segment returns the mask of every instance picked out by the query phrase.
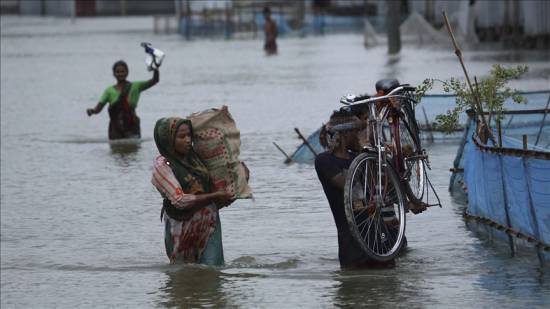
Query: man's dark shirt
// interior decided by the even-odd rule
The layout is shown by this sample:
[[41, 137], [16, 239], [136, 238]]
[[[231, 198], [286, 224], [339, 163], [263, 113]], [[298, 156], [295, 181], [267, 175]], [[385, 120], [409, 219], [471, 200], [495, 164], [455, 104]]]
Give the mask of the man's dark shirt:
[[317, 174], [329, 203], [337, 229], [338, 234], [339, 254], [339, 259], [341, 266], [353, 266], [363, 264], [370, 261], [350, 232], [348, 223], [346, 218], [344, 206], [344, 194], [343, 190], [331, 184], [330, 180], [345, 169], [347, 170], [353, 160], [355, 155], [350, 153], [350, 159], [345, 159], [339, 158], [328, 152], [325, 152], [318, 155], [315, 160], [315, 167]]

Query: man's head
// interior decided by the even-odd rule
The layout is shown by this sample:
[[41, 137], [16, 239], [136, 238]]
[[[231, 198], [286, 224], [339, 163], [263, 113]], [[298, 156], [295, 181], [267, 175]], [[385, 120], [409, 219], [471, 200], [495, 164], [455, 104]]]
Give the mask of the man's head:
[[397, 79], [393, 78], [389, 78], [385, 79], [382, 79], [376, 82], [375, 86], [377, 94], [377, 96], [381, 96], [386, 95], [394, 89], [398, 87], [399, 86], [399, 82]]
[[269, 6], [265, 6], [263, 9], [263, 15], [266, 19], [270, 19], [271, 15], [271, 8], [270, 10]]
[[330, 119], [326, 126], [326, 140], [329, 151], [333, 151], [343, 146], [346, 150], [358, 150], [358, 144], [357, 133], [361, 125], [361, 123], [359, 119], [349, 111], [340, 110], [338, 111], [334, 111], [330, 118]]

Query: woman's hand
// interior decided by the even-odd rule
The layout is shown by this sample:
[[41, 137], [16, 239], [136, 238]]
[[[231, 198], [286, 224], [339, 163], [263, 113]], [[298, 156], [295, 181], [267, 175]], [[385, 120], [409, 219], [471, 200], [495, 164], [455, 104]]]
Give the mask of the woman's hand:
[[218, 191], [214, 194], [216, 194], [216, 198], [215, 203], [218, 207], [218, 208], [222, 208], [228, 206], [236, 199], [234, 195], [232, 193], [225, 191]]
[[247, 183], [249, 182], [250, 174], [250, 172], [247, 166], [244, 162], [241, 161], [241, 163], [245, 170], [245, 176]]
[[103, 108], [104, 107], [106, 103], [98, 102], [96, 106], [93, 108], [88, 108], [86, 111], [88, 116], [92, 116], [91, 115], [100, 113]]

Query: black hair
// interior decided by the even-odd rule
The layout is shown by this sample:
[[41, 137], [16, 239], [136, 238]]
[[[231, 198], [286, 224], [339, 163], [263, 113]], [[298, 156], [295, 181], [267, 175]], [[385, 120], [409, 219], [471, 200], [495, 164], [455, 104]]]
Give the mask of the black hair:
[[119, 60], [114, 63], [112, 68], [113, 72], [114, 73], [116, 69], [116, 67], [121, 66], [125, 67], [125, 68], [127, 72], [129, 71], [128, 66], [126, 62], [122, 60]]
[[375, 87], [377, 92], [382, 91], [385, 95], [392, 91], [393, 89], [398, 88], [400, 84], [398, 80], [394, 78], [385, 78], [387, 79], [382, 79], [376, 82]]
[[271, 14], [271, 8], [270, 10], [269, 6], [265, 6], [263, 9], [263, 14]]
[[344, 107], [338, 110], [334, 110], [330, 117], [330, 120], [346, 118], [353, 117], [354, 115], [350, 110]]

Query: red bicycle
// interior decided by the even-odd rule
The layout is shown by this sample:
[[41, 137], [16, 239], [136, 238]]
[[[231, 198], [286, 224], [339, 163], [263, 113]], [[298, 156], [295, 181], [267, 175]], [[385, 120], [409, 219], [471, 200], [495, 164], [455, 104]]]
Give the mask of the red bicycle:
[[375, 97], [348, 95], [342, 98], [340, 102], [347, 105], [344, 109], [351, 111], [366, 122], [368, 141], [359, 155], [353, 160], [347, 173], [344, 196], [345, 212], [352, 233], [366, 253], [375, 260], [382, 261], [393, 259], [402, 247], [405, 233], [405, 214], [409, 209], [416, 213], [431, 205], [423, 202], [429, 182], [426, 172], [428, 166], [428, 157], [421, 145], [418, 126], [414, 114], [415, 101], [414, 96], [415, 88], [408, 85], [394, 85], [387, 95]]

